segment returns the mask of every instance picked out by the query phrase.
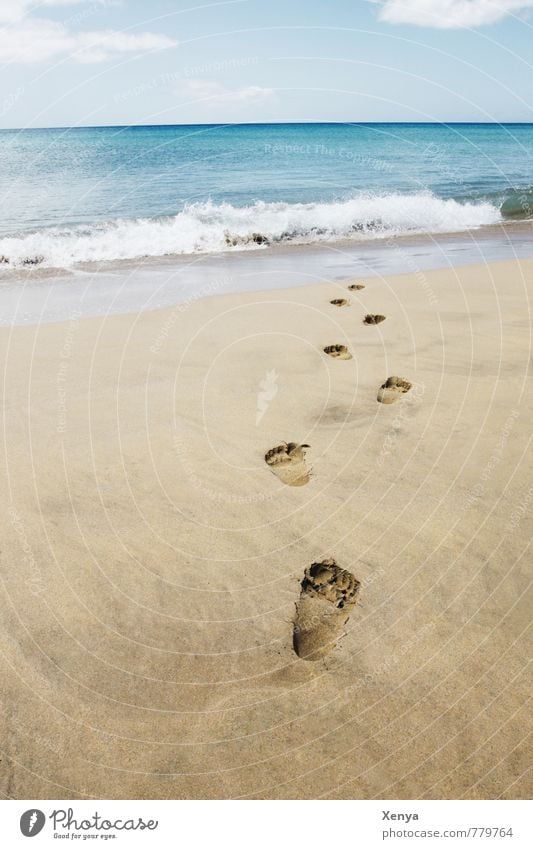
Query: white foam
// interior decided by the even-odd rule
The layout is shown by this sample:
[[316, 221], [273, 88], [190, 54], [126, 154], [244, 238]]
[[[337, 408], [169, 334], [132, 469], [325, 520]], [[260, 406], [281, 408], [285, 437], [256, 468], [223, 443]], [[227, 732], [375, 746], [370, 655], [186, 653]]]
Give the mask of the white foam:
[[[247, 239], [257, 232], [271, 243], [290, 241], [300, 244], [349, 238], [379, 238], [410, 233], [457, 232], [492, 224], [501, 220], [499, 209], [488, 202], [468, 203], [440, 199], [427, 192], [410, 195], [395, 194], [381, 195], [363, 194], [347, 200], [328, 203], [291, 204], [258, 202], [250, 206], [236, 207], [230, 204], [197, 203], [189, 206], [175, 216], [155, 219], [118, 220], [90, 226], [65, 228], [50, 228], [23, 235], [0, 239], [0, 254], [9, 258], [9, 264], [0, 264], [0, 270], [24, 264], [25, 260], [42, 256], [42, 267], [67, 268], [79, 263], [99, 262], [171, 255], [204, 253], [265, 247]], [[237, 247], [227, 243], [227, 234], [237, 237]]]

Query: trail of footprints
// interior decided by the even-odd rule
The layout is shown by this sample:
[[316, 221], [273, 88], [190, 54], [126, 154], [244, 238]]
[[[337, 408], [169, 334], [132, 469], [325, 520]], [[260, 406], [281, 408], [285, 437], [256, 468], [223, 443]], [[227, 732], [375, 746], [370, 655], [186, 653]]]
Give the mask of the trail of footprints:
[[[338, 566], [332, 558], [311, 565], [305, 570], [293, 625], [293, 648], [298, 657], [311, 661], [319, 660], [328, 654], [341, 636], [359, 595], [360, 583], [352, 573]], [[310, 446], [304, 443], [285, 442], [267, 451], [265, 462], [282, 483], [291, 486], [303, 486], [309, 482], [311, 474], [305, 459], [306, 451]], [[380, 387], [377, 394], [377, 402], [388, 405], [398, 402], [413, 386], [407, 379], [391, 375]], [[333, 344], [323, 347], [324, 353], [333, 359], [350, 360], [352, 355], [347, 347], [341, 344]], [[366, 325], [376, 325], [386, 320], [386, 316], [378, 314], [367, 314], [362, 321]], [[330, 301], [331, 305], [338, 307], [350, 307], [350, 301], [345, 298], [337, 298]], [[359, 291], [365, 288], [364, 284], [355, 283], [348, 286], [349, 291]]]

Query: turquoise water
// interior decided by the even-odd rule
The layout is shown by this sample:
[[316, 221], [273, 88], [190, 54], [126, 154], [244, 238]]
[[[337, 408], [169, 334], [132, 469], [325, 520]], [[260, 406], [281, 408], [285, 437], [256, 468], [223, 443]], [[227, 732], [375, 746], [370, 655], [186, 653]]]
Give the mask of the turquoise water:
[[78, 263], [249, 250], [266, 250], [273, 245], [377, 239], [408, 234], [470, 231], [506, 220], [533, 216], [533, 125], [309, 124], [197, 126], [0, 131], [0, 245], [1, 269], [37, 264], [54, 268], [75, 267]]

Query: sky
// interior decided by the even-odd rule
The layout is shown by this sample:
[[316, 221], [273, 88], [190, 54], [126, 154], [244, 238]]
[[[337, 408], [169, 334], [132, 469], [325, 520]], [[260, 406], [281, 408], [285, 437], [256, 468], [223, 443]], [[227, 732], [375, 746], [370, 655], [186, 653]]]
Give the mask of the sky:
[[533, 122], [533, 0], [233, 0], [209, 3], [186, 0], [0, 0], [0, 128], [150, 124], [313, 121], [466, 121]]

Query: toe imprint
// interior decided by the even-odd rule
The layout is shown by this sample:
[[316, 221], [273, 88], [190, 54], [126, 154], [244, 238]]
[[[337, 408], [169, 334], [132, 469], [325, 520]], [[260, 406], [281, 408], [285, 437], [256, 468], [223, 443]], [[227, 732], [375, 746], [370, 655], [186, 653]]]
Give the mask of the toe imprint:
[[402, 395], [406, 393], [412, 388], [412, 384], [408, 381], [400, 377], [394, 376], [390, 377], [383, 383], [378, 392], [377, 399], [380, 403], [389, 404], [394, 403], [400, 399]]
[[325, 353], [334, 358], [344, 359], [345, 360], [352, 359], [352, 356], [346, 346], [338, 344], [327, 346], [323, 349]]
[[367, 314], [363, 320], [364, 323], [368, 325], [374, 325], [383, 322], [387, 317], [379, 314]]
[[294, 649], [299, 657], [309, 660], [318, 660], [333, 648], [356, 603], [360, 588], [360, 582], [349, 572], [337, 566], [335, 560], [329, 559], [314, 564], [306, 570], [301, 586], [301, 592], [294, 623], [293, 641]]
[[359, 284], [355, 283], [348, 286], [349, 291], [357, 291], [362, 290], [366, 287], [365, 286], [364, 284]]
[[283, 483], [293, 486], [301, 486], [307, 484], [310, 478], [310, 474], [305, 461], [305, 450], [310, 447], [309, 445], [290, 442], [288, 443], [283, 443], [268, 451], [265, 455], [265, 462]]
[[330, 304], [340, 307], [348, 306], [350, 302], [346, 299], [342, 298], [338, 298], [330, 301]]

